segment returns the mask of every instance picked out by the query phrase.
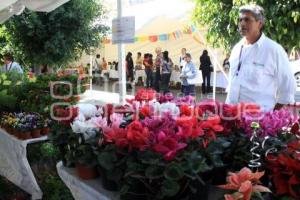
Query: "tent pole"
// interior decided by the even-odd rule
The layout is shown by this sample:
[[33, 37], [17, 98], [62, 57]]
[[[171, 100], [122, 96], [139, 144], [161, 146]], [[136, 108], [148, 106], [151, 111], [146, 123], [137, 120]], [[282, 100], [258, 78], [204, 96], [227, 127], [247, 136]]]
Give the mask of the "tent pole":
[[[122, 106], [125, 102], [126, 90], [126, 86], [125, 61], [124, 63], [125, 57], [125, 48], [124, 44], [120, 43], [118, 43], [118, 63], [119, 81], [119, 102]], [[118, 0], [117, 3], [118, 18], [120, 19], [122, 16], [122, 4], [121, 0]]]

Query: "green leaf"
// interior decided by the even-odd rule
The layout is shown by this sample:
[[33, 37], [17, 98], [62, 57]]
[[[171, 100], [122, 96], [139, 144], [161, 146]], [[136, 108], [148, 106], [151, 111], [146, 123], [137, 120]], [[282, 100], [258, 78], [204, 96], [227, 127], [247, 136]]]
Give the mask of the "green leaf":
[[150, 179], [155, 179], [159, 178], [163, 176], [163, 172], [162, 168], [159, 167], [154, 165], [155, 166], [151, 166], [147, 167], [146, 171], [145, 172], [146, 177]]
[[165, 196], [174, 196], [179, 192], [180, 188], [179, 184], [177, 182], [170, 180], [164, 180], [163, 184], [161, 188], [162, 194]]
[[117, 158], [114, 152], [102, 152], [98, 154], [97, 158], [98, 162], [100, 165], [102, 167], [107, 170], [109, 170], [113, 168], [114, 168], [114, 163], [117, 159]]
[[194, 160], [190, 162], [190, 166], [193, 173], [198, 174], [200, 172], [205, 172], [210, 170], [212, 168], [210, 167], [206, 164], [205, 159], [201, 159], [203, 160]]
[[180, 165], [176, 164], [171, 164], [171, 166], [170, 164], [164, 172], [164, 175], [166, 179], [173, 180], [177, 180], [181, 179], [184, 175], [183, 169], [182, 169]]

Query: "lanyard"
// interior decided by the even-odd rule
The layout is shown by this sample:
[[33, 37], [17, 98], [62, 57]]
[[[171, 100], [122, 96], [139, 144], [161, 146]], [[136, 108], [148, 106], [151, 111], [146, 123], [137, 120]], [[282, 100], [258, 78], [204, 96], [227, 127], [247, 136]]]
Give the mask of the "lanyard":
[[10, 65], [8, 69], [7, 67], [7, 63], [6, 66], [6, 72], [9, 72], [12, 66], [13, 62], [12, 61]]
[[238, 70], [237, 68], [236, 76], [240, 75], [239, 74], [239, 72], [241, 68], [242, 63], [241, 58], [242, 51], [243, 47], [243, 46], [242, 44], [240, 51], [239, 57]]

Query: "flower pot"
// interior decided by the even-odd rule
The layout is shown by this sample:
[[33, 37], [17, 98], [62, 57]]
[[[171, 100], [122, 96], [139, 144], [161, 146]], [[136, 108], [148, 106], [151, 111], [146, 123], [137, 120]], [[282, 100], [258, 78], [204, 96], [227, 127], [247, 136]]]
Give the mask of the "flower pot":
[[12, 130], [12, 134], [14, 135], [18, 134], [18, 130], [14, 128]]
[[41, 135], [48, 135], [50, 128], [48, 127], [43, 127], [41, 130]]
[[41, 129], [35, 129], [31, 131], [31, 134], [32, 138], [39, 138], [41, 136], [40, 131], [41, 133]]
[[[192, 181], [191, 184], [193, 187], [197, 188], [197, 189], [196, 193], [193, 193], [189, 195], [189, 199], [192, 200], [200, 200], [198, 199], [204, 200], [208, 200], [209, 190], [209, 186], [208, 184], [202, 185], [200, 182], [196, 181]], [[199, 198], [200, 197], [202, 198]]]
[[110, 191], [118, 191], [118, 187], [119, 188], [117, 183], [115, 181], [109, 180], [106, 173], [104, 172], [105, 173], [101, 174], [101, 179], [103, 188]]
[[94, 179], [99, 176], [98, 175], [98, 174], [95, 167], [92, 168], [82, 164], [78, 163], [76, 165], [76, 169], [78, 176], [82, 179], [86, 180], [90, 179]]
[[22, 132], [20, 131], [17, 135], [18, 138], [22, 140], [25, 140], [33, 138], [31, 136], [31, 132], [29, 131]]

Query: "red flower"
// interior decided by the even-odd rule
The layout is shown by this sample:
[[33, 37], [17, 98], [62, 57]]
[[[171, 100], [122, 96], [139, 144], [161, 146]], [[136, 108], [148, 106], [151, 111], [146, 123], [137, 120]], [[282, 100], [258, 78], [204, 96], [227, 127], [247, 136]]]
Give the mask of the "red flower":
[[127, 138], [129, 142], [130, 147], [137, 148], [141, 150], [144, 150], [149, 144], [149, 136], [150, 136], [148, 128], [143, 126], [139, 121], [133, 121], [132, 123], [128, 125], [127, 130]]
[[181, 105], [180, 108], [180, 115], [183, 116], [191, 116], [192, 114], [192, 110], [193, 112], [192, 108], [191, 108], [187, 105]]
[[203, 135], [203, 131], [201, 127], [199, 125], [195, 116], [191, 117], [185, 116], [181, 116], [183, 117], [178, 117], [176, 120], [176, 125], [177, 125], [179, 130], [178, 133], [178, 134], [181, 138], [186, 139], [190, 138], [194, 139], [198, 137]]
[[[223, 126], [220, 125], [221, 120], [219, 116], [217, 115], [213, 115], [215, 116], [210, 116], [205, 119], [207, 120], [200, 121], [199, 126], [204, 132], [204, 138], [208, 140], [208, 139], [213, 138], [211, 139], [216, 140], [216, 132], [222, 132], [223, 130]], [[205, 141], [204, 146], [206, 146], [208, 145], [208, 141]]]
[[299, 153], [296, 152], [300, 150], [300, 145], [299, 141], [295, 141], [289, 144], [288, 143], [288, 148], [284, 151], [280, 153], [277, 157], [273, 156], [268, 156], [267, 159], [268, 163], [267, 168], [272, 172], [271, 177], [273, 181], [274, 185], [276, 189], [276, 194], [281, 195], [287, 195], [296, 199], [300, 199], [300, 176], [299, 178], [300, 170], [300, 158]]
[[144, 105], [144, 106], [140, 108], [139, 113], [144, 117], [150, 117], [152, 113], [151, 111], [151, 107], [148, 105]]
[[168, 161], [172, 160], [176, 156], [177, 152], [186, 147], [188, 145], [184, 143], [179, 143], [177, 139], [174, 137], [168, 136], [167, 137], [165, 133], [161, 132], [160, 132], [157, 137], [157, 139], [158, 143], [153, 146], [153, 150], [159, 153], [165, 154], [164, 155], [164, 159]]
[[156, 96], [156, 91], [152, 89], [146, 89], [142, 88], [144, 89], [139, 89], [136, 94], [135, 97], [135, 99], [133, 100], [140, 101], [149, 101], [153, 100]]
[[114, 129], [110, 129], [106, 132], [104, 132], [105, 140], [106, 142], [111, 143], [115, 143], [117, 147], [122, 148], [124, 148], [128, 146], [128, 142], [127, 137], [126, 130], [122, 128], [118, 128]]

